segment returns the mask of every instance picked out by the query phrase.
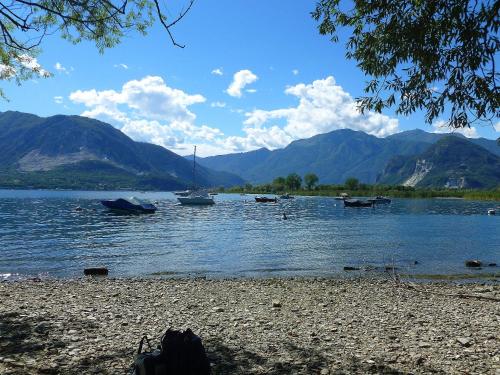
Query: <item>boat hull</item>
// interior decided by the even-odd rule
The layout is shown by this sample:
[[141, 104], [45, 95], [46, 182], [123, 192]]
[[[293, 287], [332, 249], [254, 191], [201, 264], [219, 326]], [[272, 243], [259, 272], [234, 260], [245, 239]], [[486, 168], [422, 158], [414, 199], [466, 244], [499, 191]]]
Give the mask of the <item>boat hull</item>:
[[154, 205], [150, 204], [145, 204], [137, 205], [130, 202], [122, 198], [114, 200], [104, 200], [100, 203], [109, 209], [116, 211], [135, 213], [153, 213], [158, 209]]
[[387, 204], [391, 203], [391, 199], [387, 198], [371, 198], [373, 199], [368, 199], [368, 201], [373, 202], [375, 204]]
[[373, 206], [373, 202], [369, 201], [351, 200], [344, 200], [344, 207], [371, 207]]
[[178, 201], [183, 205], [212, 205], [216, 202], [211, 198], [199, 197], [177, 197]]
[[277, 198], [259, 197], [255, 197], [255, 201], [261, 203], [275, 203], [277, 202]]

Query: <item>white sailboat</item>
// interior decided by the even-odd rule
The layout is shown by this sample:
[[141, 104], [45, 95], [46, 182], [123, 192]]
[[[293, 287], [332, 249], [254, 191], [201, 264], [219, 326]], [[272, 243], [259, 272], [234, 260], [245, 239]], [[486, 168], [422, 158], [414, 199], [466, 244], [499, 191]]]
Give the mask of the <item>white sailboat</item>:
[[[178, 197], [178, 201], [183, 205], [213, 205], [215, 202], [212, 196], [208, 194], [208, 191], [195, 188], [188, 196]], [[196, 176], [196, 146], [194, 146], [193, 167], [193, 186], [196, 187], [196, 182], [195, 178]]]

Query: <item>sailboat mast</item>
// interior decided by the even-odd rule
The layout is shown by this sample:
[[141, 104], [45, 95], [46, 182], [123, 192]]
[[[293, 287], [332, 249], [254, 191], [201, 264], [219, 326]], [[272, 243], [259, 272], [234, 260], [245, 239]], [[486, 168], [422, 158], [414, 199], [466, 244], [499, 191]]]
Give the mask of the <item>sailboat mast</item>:
[[194, 147], [193, 165], [193, 190], [196, 190], [196, 182], [195, 175], [196, 159], [196, 144]]

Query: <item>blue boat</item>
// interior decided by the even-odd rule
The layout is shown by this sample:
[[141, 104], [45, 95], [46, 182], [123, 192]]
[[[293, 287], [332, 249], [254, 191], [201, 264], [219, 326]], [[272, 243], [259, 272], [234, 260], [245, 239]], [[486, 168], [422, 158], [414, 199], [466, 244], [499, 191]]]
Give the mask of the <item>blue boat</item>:
[[121, 198], [114, 200], [106, 200], [100, 201], [104, 206], [112, 210], [123, 212], [136, 213], [153, 213], [157, 210], [156, 206], [150, 203], [144, 201], [135, 197], [132, 197], [127, 199]]

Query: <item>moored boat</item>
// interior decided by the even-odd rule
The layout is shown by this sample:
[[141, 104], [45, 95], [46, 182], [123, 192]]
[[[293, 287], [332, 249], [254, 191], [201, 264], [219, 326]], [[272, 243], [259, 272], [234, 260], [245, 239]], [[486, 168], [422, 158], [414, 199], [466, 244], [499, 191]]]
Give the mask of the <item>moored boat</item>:
[[[203, 205], [211, 205], [215, 204], [213, 196], [209, 194], [206, 190], [196, 189], [193, 191], [189, 191], [189, 194], [180, 196], [177, 198], [181, 205], [194, 205], [198, 206]], [[196, 150], [196, 146], [194, 146], [193, 165], [193, 186], [196, 187]]]
[[275, 203], [277, 202], [277, 198], [276, 197], [272, 198], [267, 197], [263, 196], [259, 197], [255, 197], [255, 201], [261, 203], [266, 203], [271, 202]]
[[156, 206], [148, 202], [142, 200], [135, 197], [132, 197], [127, 199], [121, 198], [114, 200], [102, 200], [101, 204], [110, 209], [116, 211], [134, 213], [153, 213], [157, 210]]
[[344, 202], [344, 207], [372, 207], [374, 203], [370, 201], [363, 201], [356, 199], [345, 199]]
[[281, 194], [280, 199], [294, 199], [295, 197], [287, 193], [282, 195]]
[[211, 205], [215, 204], [214, 199], [205, 191], [195, 191], [186, 197], [179, 197], [177, 198], [179, 202], [183, 205]]
[[341, 200], [350, 199], [350, 195], [347, 193], [341, 193], [340, 195], [335, 197], [334, 199], [337, 200]]
[[183, 191], [178, 191], [174, 192], [174, 195], [181, 196], [181, 197], [185, 197], [189, 196], [192, 192], [191, 190], [187, 190]]
[[391, 203], [391, 199], [386, 197], [380, 196], [376, 196], [375, 198], [371, 198], [367, 200], [376, 204], [386, 204]]

